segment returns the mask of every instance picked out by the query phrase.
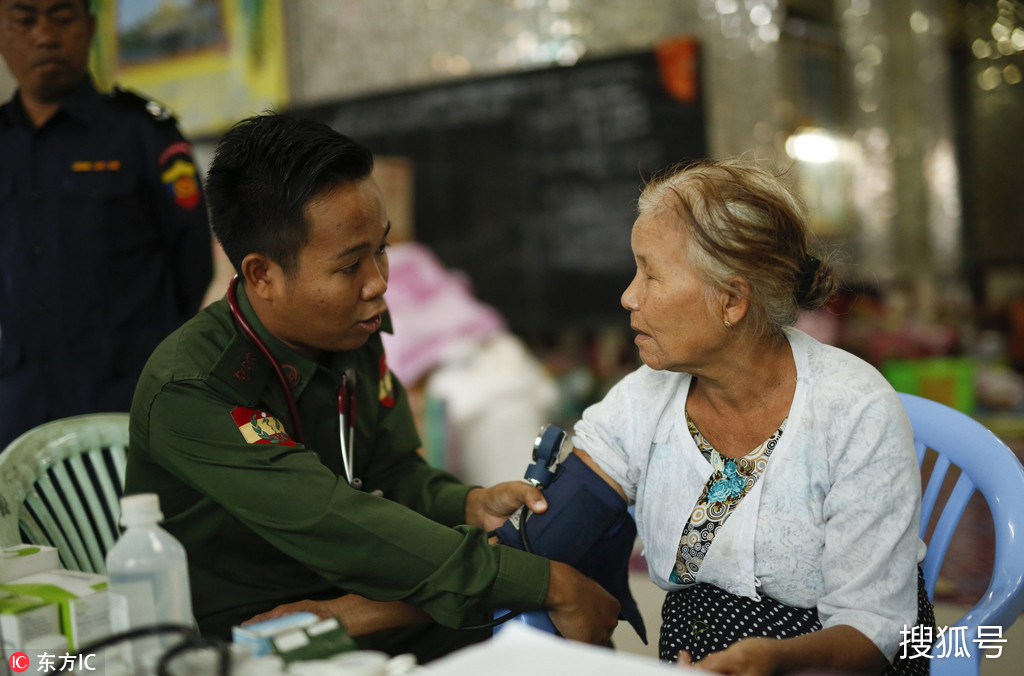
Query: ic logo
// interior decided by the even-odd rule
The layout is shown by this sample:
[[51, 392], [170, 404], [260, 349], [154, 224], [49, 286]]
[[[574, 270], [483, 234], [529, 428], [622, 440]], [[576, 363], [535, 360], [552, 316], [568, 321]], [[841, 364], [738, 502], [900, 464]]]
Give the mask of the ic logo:
[[24, 672], [30, 667], [30, 660], [26, 653], [22, 652], [14, 652], [9, 659], [9, 666], [11, 670], [18, 673]]

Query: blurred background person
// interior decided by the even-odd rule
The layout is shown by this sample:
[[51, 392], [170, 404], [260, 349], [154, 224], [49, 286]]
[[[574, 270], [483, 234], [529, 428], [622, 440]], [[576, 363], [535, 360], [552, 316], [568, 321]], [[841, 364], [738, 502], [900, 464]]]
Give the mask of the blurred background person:
[[88, 70], [88, 53], [97, 25], [86, 0], [0, 0], [0, 53], [19, 86], [13, 97], [0, 109], [0, 143], [5, 161], [0, 166], [0, 416], [0, 449], [29, 428], [57, 418], [96, 411], [128, 411], [139, 373], [156, 344], [197, 310], [212, 275], [212, 248], [205, 206], [191, 148], [167, 110], [130, 92], [99, 93]]
[[408, 388], [429, 459], [462, 477], [469, 484], [488, 485], [521, 477], [530, 461], [530, 453], [541, 426], [550, 421], [559, 397], [555, 381], [519, 338], [512, 334], [497, 310], [475, 298], [469, 278], [446, 267], [427, 246], [405, 240], [389, 247], [390, 275], [386, 297], [395, 333], [381, 333], [390, 368]]

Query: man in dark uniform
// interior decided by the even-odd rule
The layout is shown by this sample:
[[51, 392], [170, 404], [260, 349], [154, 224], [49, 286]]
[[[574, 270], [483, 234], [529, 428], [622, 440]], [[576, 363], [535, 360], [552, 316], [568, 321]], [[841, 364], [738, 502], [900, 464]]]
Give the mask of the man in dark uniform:
[[388, 369], [379, 331], [391, 329], [386, 309], [388, 220], [381, 192], [370, 177], [374, 159], [366, 148], [320, 123], [265, 114], [240, 122], [221, 139], [206, 182], [214, 231], [238, 274], [237, 292], [209, 306], [160, 344], [143, 371], [132, 405], [126, 491], [158, 493], [167, 529], [183, 543], [188, 553], [194, 610], [202, 631], [227, 637], [232, 627], [258, 615], [302, 608], [338, 616], [363, 646], [430, 659], [490, 633], [457, 630], [486, 622], [495, 608], [547, 609], [565, 636], [598, 643], [609, 639], [620, 605], [597, 584], [566, 565], [489, 542], [488, 534], [524, 502], [538, 512], [547, 508], [539, 491], [523, 482], [506, 482], [487, 489], [470, 487], [424, 462], [405, 390]]
[[212, 276], [212, 251], [206, 211], [191, 151], [167, 111], [129, 92], [98, 93], [87, 71], [88, 50], [96, 26], [86, 0], [0, 0], [0, 53], [20, 86], [13, 98], [0, 109], [0, 399], [0, 449], [25, 430], [52, 419], [94, 411], [127, 411], [141, 368], [157, 343], [197, 311]]

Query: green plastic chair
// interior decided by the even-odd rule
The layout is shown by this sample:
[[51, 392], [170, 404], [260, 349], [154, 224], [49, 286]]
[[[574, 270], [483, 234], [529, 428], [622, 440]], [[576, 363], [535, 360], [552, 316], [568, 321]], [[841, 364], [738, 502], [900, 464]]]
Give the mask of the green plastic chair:
[[106, 574], [105, 556], [119, 536], [120, 497], [122, 493], [128, 440], [128, 413], [97, 413], [69, 417], [40, 425], [19, 436], [0, 453], [0, 546], [5, 547], [23, 542], [57, 547], [63, 568]]

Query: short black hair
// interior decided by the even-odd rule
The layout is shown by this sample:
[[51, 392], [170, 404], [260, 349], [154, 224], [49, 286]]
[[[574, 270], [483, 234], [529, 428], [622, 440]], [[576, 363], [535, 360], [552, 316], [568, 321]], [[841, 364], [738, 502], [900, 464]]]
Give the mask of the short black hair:
[[264, 253], [289, 275], [296, 271], [299, 251], [308, 240], [309, 228], [303, 211], [309, 202], [326, 191], [342, 184], [369, 178], [373, 168], [373, 157], [368, 148], [321, 122], [270, 112], [240, 120], [219, 141], [207, 176], [206, 190], [213, 231], [236, 271], [241, 275], [241, 261], [250, 253]]

